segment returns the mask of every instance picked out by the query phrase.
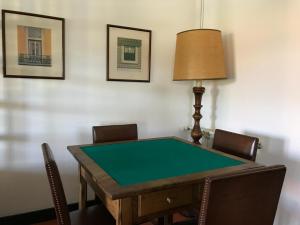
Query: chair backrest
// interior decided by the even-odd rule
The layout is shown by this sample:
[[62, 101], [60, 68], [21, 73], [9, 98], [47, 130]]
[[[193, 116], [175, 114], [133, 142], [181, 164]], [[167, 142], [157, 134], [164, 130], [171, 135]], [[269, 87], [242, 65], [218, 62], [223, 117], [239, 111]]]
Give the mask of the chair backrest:
[[95, 126], [92, 128], [93, 132], [93, 143], [97, 143], [110, 142], [117, 141], [134, 140], [138, 140], [137, 124], [125, 124], [123, 125], [117, 125], [99, 126]]
[[58, 225], [71, 225], [69, 213], [68, 211], [66, 199], [63, 187], [57, 165], [54, 159], [53, 154], [48, 144], [43, 142], [42, 146], [42, 150], [44, 158], [45, 167], [47, 172], [48, 179], [54, 204], [55, 211]]
[[265, 167], [257, 169], [250, 169], [243, 172], [236, 173], [207, 178], [205, 184], [201, 205], [199, 220], [199, 225], [273, 225], [279, 199], [286, 171], [285, 166], [278, 165], [280, 166]]
[[259, 139], [258, 138], [240, 134], [227, 131], [218, 129], [215, 130], [213, 145], [212, 148], [220, 151], [240, 157], [249, 160], [255, 161]]

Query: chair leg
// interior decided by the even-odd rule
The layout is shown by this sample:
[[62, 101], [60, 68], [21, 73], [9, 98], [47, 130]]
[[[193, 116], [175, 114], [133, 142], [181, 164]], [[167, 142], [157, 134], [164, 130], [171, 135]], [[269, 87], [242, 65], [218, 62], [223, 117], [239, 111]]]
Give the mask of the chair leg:
[[169, 214], [171, 215], [168, 215], [161, 217], [158, 218], [158, 225], [168, 225], [173, 224], [173, 214]]

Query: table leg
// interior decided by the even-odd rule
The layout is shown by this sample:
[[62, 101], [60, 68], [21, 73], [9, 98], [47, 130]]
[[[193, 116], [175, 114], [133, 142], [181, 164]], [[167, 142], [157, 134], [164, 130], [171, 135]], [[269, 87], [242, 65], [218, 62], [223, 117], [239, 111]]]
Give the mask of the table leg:
[[124, 199], [120, 199], [119, 202], [118, 214], [117, 217], [118, 217], [116, 220], [116, 225], [132, 225], [133, 223], [133, 214], [132, 199], [130, 198], [126, 198]]
[[84, 177], [84, 172], [83, 167], [82, 169], [80, 165], [79, 167], [79, 172], [80, 186], [79, 203], [79, 209], [82, 209], [86, 207], [87, 193], [87, 183]]

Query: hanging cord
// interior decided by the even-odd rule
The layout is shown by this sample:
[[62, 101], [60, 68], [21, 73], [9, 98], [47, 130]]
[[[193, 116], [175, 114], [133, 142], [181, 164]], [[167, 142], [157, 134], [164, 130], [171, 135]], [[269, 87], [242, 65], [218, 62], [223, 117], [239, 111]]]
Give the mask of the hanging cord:
[[200, 5], [201, 3], [200, 10], [200, 29], [204, 28], [203, 27], [204, 21], [204, 0], [200, 0]]

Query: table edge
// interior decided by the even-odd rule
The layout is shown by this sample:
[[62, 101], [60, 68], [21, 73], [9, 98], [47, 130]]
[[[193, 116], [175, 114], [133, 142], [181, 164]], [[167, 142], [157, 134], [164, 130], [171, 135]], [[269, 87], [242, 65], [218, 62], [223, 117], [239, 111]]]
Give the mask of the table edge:
[[[206, 177], [211, 176], [243, 170], [252, 168], [263, 167], [263, 165], [258, 164], [258, 163], [225, 153], [216, 150], [192, 143], [187, 140], [177, 137], [172, 136], [170, 137], [148, 138], [136, 140], [100, 143], [101, 144], [90, 144], [67, 146], [67, 148], [79, 164], [93, 179], [97, 184], [109, 198], [113, 199], [118, 199], [133, 196], [139, 194], [144, 193], [185, 185], [202, 182]], [[143, 183], [125, 186], [121, 186], [110, 176], [95, 162], [83, 152], [80, 148], [86, 146], [98, 146], [110, 144], [132, 142], [149, 140], [153, 140], [166, 139], [166, 138], [178, 140], [209, 151], [237, 160], [244, 162], [244, 164], [223, 168], [212, 170], [205, 172], [201, 172], [166, 178], [156, 180]]]

